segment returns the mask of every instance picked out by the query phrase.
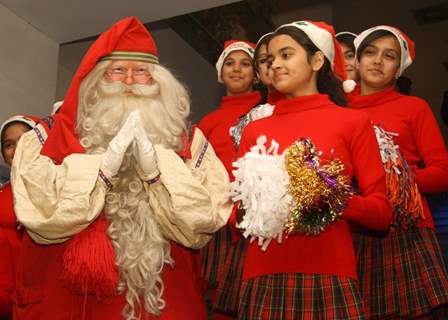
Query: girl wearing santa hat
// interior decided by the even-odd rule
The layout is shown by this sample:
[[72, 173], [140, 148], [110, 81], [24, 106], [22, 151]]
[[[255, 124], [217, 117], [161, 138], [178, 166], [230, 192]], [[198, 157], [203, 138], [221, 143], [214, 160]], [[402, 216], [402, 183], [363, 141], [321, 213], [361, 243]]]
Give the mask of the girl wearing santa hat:
[[[219, 57], [216, 66], [218, 82], [223, 83], [226, 89], [226, 95], [222, 97], [220, 105], [212, 112], [207, 115], [199, 122], [198, 126], [212, 145], [217, 155], [223, 163], [232, 178], [232, 163], [236, 158], [236, 150], [233, 139], [229, 132], [230, 128], [236, 124], [240, 118], [248, 113], [260, 101], [261, 97], [259, 91], [253, 91], [253, 86], [255, 79], [255, 74], [253, 66], [253, 59], [255, 44], [241, 40], [225, 41], [224, 48]], [[213, 308], [217, 311], [213, 314], [213, 319], [227, 319], [222, 313], [233, 315], [236, 311], [236, 301], [239, 288], [238, 284], [238, 275], [233, 274], [235, 270], [232, 266], [244, 252], [244, 246], [234, 244], [232, 233], [228, 226], [215, 233], [213, 238], [205, 248], [201, 249], [201, 256], [203, 272], [211, 292]]]
[[[287, 98], [276, 103], [272, 116], [249, 123], [244, 130], [234, 171], [235, 180], [231, 189], [238, 209], [233, 212], [230, 222], [249, 242], [243, 269], [243, 283], [240, 295], [238, 315], [239, 319], [364, 319], [364, 308], [357, 281], [356, 260], [349, 223], [353, 222], [376, 230], [387, 230], [391, 220], [391, 212], [385, 195], [383, 170], [374, 133], [365, 114], [340, 107], [345, 101], [340, 78], [345, 78], [343, 58], [332, 27], [322, 22], [300, 21], [278, 27], [267, 44], [273, 87]], [[355, 195], [350, 186], [352, 178], [357, 178], [360, 192]]]
[[356, 81], [360, 80], [359, 79], [356, 68], [356, 63], [354, 41], [357, 35], [353, 33], [348, 31], [343, 31], [345, 32], [340, 32], [336, 34], [336, 38], [340, 44], [344, 55], [345, 67], [347, 78]]
[[270, 71], [268, 60], [267, 45], [273, 34], [272, 31], [262, 36], [257, 42], [254, 53], [253, 65], [257, 78], [255, 88], [261, 93], [261, 99], [250, 111], [240, 118], [237, 124], [230, 128], [230, 135], [233, 137], [236, 149], [238, 149], [242, 133], [245, 127], [251, 122], [272, 115], [273, 110], [275, 103], [285, 97], [275, 89], [272, 84], [272, 73], [268, 72]]
[[263, 97], [262, 103], [268, 103], [272, 105], [276, 105], [274, 104], [284, 96], [278, 93], [272, 85], [272, 81], [270, 77], [268, 59], [267, 44], [274, 33], [270, 32], [262, 36], [257, 42], [254, 54], [254, 67], [257, 75], [260, 82], [260, 89], [265, 97]]
[[434, 230], [434, 224], [424, 193], [444, 192], [448, 190], [448, 153], [443, 139], [431, 109], [425, 101], [417, 97], [403, 95], [397, 92], [395, 86], [396, 80], [415, 59], [415, 44], [401, 31], [393, 27], [382, 25], [365, 30], [354, 41], [359, 65], [360, 85], [349, 96], [349, 107], [366, 112], [373, 123], [386, 174], [387, 194], [393, 210], [393, 222], [388, 234], [368, 232], [355, 234], [355, 239], [361, 288], [366, 306], [372, 319], [391, 317], [403, 319], [428, 316], [441, 306], [448, 304], [448, 278]]
[[[19, 256], [20, 246], [22, 235], [22, 230], [18, 228], [16, 217], [13, 206], [13, 197], [10, 182], [0, 188], [0, 319], [7, 319], [12, 318], [12, 298], [17, 260]], [[8, 166], [11, 166], [15, 151], [16, 146], [21, 136], [26, 132], [32, 129], [36, 124], [38, 119], [31, 116], [19, 115], [15, 115], [6, 120], [2, 125], [0, 130], [1, 142], [1, 150], [4, 161]]]

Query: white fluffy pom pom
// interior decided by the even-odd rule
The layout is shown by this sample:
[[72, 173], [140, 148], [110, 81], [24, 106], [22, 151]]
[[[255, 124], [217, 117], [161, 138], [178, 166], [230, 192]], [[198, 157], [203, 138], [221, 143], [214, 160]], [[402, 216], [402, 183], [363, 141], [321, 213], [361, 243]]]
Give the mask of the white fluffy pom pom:
[[345, 93], [349, 93], [353, 91], [354, 90], [356, 86], [356, 82], [353, 80], [347, 80], [343, 81], [343, 89]]
[[292, 199], [288, 192], [288, 188], [289, 178], [284, 166], [284, 157], [278, 154], [278, 149], [279, 145], [273, 140], [269, 149], [266, 151], [266, 137], [262, 136], [257, 139], [257, 145], [250, 149], [252, 150], [233, 164], [237, 169], [233, 171], [236, 180], [231, 184], [231, 193], [233, 201], [241, 201], [245, 214], [242, 221], [237, 227], [244, 230], [243, 234], [246, 238], [250, 236], [257, 237], [263, 241], [269, 241], [273, 238], [278, 238], [282, 233], [288, 218]]

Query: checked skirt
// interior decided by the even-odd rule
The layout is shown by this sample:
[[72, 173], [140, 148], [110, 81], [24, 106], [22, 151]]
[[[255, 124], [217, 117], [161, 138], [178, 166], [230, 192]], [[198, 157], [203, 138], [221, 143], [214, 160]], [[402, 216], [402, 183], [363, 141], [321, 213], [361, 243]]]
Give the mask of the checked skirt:
[[[360, 290], [364, 298], [364, 304], [369, 319], [407, 319], [432, 314], [438, 308], [437, 313], [443, 314], [448, 305], [448, 278], [439, 245], [436, 238], [434, 230], [426, 228], [415, 228], [407, 231], [399, 230], [385, 235], [365, 234], [354, 233], [354, 243], [357, 256]], [[444, 319], [444, 315], [430, 317], [434, 319]]]
[[238, 319], [251, 320], [277, 320], [281, 319], [288, 320], [336, 320], [365, 319], [362, 299], [359, 290], [357, 280], [330, 275], [319, 275], [292, 273], [280, 274], [266, 275], [243, 281], [238, 315]]

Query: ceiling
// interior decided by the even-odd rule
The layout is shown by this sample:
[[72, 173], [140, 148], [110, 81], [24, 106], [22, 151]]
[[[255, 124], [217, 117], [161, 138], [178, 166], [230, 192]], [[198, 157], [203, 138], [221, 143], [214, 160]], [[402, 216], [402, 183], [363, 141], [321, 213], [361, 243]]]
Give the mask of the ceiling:
[[1, 4], [53, 40], [60, 44], [77, 40], [98, 34], [102, 32], [115, 22], [127, 16], [137, 16], [144, 24], [188, 13], [228, 4], [239, 0], [128, 0], [124, 1], [112, 0], [29, 0], [0, 0]]

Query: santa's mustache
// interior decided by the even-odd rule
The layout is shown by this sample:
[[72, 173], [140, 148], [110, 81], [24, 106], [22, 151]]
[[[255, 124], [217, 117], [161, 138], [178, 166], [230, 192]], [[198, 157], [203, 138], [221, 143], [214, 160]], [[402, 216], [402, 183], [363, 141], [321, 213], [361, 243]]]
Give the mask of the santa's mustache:
[[160, 88], [159, 84], [155, 82], [151, 84], [145, 84], [137, 83], [129, 85], [119, 81], [113, 82], [109, 82], [103, 79], [98, 83], [98, 87], [99, 93], [105, 97], [112, 96], [127, 96], [132, 95], [138, 97], [149, 98], [157, 96], [160, 94]]

